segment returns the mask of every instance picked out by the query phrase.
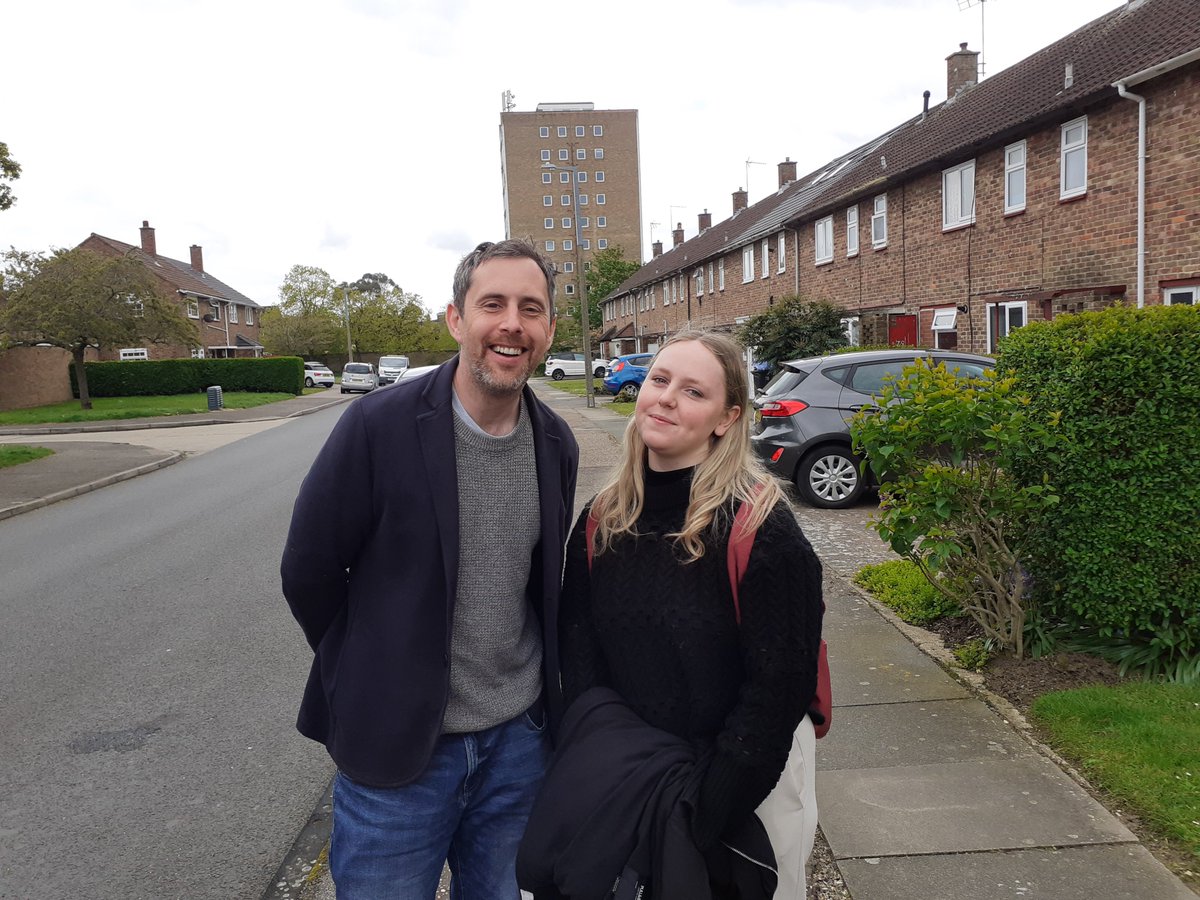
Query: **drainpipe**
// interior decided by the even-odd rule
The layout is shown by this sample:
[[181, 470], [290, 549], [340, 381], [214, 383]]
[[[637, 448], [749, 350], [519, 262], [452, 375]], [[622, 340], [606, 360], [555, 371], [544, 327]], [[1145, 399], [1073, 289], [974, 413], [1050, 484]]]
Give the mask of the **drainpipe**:
[[1117, 82], [1115, 86], [1120, 97], [1137, 102], [1138, 106], [1138, 175], [1137, 198], [1137, 295], [1136, 306], [1141, 309], [1144, 305], [1145, 271], [1145, 180], [1146, 158], [1146, 97], [1127, 91], [1125, 82]]

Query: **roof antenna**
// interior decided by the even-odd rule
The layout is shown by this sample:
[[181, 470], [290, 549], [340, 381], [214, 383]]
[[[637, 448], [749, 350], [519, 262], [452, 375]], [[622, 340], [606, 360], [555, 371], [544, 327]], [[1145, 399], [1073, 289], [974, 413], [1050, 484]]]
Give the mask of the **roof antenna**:
[[985, 76], [986, 68], [985, 15], [984, 13], [986, 0], [957, 0], [960, 11], [964, 11], [976, 5], [980, 8], [981, 29], [980, 54], [978, 70], [978, 77], [981, 82]]

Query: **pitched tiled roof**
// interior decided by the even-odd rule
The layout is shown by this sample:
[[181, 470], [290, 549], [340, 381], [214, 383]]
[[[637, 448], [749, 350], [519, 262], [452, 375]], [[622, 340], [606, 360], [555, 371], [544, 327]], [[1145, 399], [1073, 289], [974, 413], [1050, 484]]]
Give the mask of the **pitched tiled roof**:
[[[1026, 59], [968, 89], [780, 189], [776, 193], [651, 260], [618, 287], [611, 296], [621, 296], [676, 273], [685, 273], [714, 257], [780, 230], [786, 225], [812, 220], [925, 173], [966, 161], [981, 149], [996, 146], [1052, 121], [1064, 121], [1100, 101], [1117, 97], [1113, 83], [1200, 48], [1200, 0], [1131, 0]], [[1063, 85], [1067, 63], [1072, 66], [1073, 84], [1068, 88]]]
[[205, 272], [201, 272], [187, 263], [160, 255], [151, 255], [144, 252], [140, 247], [93, 233], [92, 237], [107, 244], [123, 254], [136, 257], [178, 290], [222, 300], [230, 301], [259, 309], [259, 304]]

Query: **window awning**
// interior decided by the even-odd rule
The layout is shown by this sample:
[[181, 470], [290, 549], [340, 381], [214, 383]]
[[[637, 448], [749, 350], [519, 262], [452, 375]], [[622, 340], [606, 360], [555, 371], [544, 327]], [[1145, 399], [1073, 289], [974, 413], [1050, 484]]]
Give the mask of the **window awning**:
[[953, 307], [949, 308], [935, 310], [931, 327], [933, 331], [956, 331], [956, 323], [957, 309]]

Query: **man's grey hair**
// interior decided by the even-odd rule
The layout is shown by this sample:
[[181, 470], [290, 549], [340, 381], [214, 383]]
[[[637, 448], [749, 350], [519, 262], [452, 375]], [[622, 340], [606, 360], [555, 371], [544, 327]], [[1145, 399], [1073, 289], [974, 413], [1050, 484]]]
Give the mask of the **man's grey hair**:
[[542, 271], [546, 280], [550, 320], [553, 321], [556, 315], [555, 302], [555, 268], [553, 263], [547, 259], [528, 241], [516, 239], [510, 239], [497, 242], [483, 242], [463, 257], [455, 273], [453, 285], [453, 301], [460, 314], [464, 312], [465, 301], [475, 270], [483, 263], [491, 259], [504, 258], [526, 258], [535, 262]]

